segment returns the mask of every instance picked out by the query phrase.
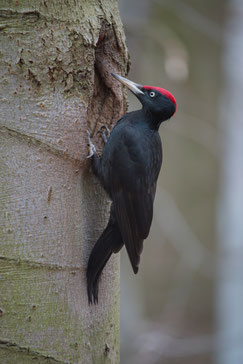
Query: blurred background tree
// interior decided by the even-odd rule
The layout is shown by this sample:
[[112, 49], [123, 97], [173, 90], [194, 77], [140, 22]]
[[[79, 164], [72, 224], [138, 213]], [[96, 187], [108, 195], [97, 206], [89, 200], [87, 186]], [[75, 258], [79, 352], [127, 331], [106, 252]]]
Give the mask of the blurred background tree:
[[[133, 276], [127, 257], [122, 254], [121, 321], [122, 363], [141, 364], [192, 364], [218, 363], [237, 364], [243, 362], [240, 344], [243, 333], [240, 312], [243, 302], [240, 286], [243, 235], [241, 222], [242, 218], [243, 154], [242, 150], [243, 128], [240, 106], [243, 85], [242, 72], [242, 2], [235, 0], [173, 0], [118, 0], [131, 57], [132, 65], [129, 78], [137, 82], [167, 88], [175, 95], [178, 105], [177, 115], [170, 121], [163, 124], [160, 130], [163, 146], [164, 158], [157, 191], [153, 224], [150, 235], [145, 244], [138, 276]], [[135, 98], [129, 94], [130, 110], [136, 109], [138, 104]], [[233, 269], [238, 261], [237, 269]]]

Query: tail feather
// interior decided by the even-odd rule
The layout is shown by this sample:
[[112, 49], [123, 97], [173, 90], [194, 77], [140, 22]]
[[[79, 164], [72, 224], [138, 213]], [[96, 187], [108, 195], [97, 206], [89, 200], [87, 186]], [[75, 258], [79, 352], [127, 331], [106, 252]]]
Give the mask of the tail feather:
[[123, 245], [123, 243], [119, 228], [116, 222], [113, 214], [111, 209], [111, 216], [108, 224], [104, 231], [96, 243], [90, 255], [88, 263], [87, 274], [87, 284], [88, 298], [89, 304], [94, 304], [98, 303], [98, 291], [100, 276], [102, 272], [112, 253], [116, 253], [119, 252]]

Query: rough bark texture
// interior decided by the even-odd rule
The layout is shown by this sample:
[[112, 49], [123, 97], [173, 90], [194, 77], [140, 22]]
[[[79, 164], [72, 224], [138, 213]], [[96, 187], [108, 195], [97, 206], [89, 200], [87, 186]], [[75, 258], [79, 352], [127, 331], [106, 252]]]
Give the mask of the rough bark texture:
[[86, 160], [87, 150], [86, 128], [94, 135], [102, 124], [111, 125], [125, 111], [126, 103], [121, 88], [111, 79], [110, 70], [126, 75], [128, 66], [128, 56], [116, 0], [20, 0], [16, 1], [0, 0], [0, 96], [1, 113], [0, 128], [0, 355], [0, 364], [57, 363], [119, 363], [119, 267], [118, 256], [112, 257], [103, 274], [100, 289], [100, 302], [98, 306], [88, 307], [85, 278], [85, 271], [90, 251], [106, 222], [109, 203], [101, 188], [90, 172], [90, 161]]

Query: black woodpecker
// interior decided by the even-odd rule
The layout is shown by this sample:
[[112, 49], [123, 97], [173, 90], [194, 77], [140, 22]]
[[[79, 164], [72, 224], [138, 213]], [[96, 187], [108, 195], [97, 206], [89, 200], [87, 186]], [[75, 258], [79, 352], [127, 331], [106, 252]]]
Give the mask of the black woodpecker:
[[92, 170], [104, 188], [112, 202], [109, 221], [105, 229], [93, 248], [89, 258], [87, 272], [88, 303], [98, 303], [98, 286], [101, 273], [112, 253], [118, 253], [125, 243], [126, 248], [134, 273], [137, 273], [144, 240], [148, 237], [153, 217], [153, 205], [158, 177], [162, 163], [162, 148], [161, 141], [158, 131], [160, 124], [174, 115], [177, 107], [175, 98], [171, 93], [163, 88], [139, 85], [119, 75], [112, 73], [114, 77], [124, 85], [138, 98], [142, 105], [142, 109], [128, 113], [119, 120], [110, 134], [105, 126], [101, 131], [105, 143], [101, 157], [98, 156], [88, 133], [90, 152], [88, 157], [92, 158]]

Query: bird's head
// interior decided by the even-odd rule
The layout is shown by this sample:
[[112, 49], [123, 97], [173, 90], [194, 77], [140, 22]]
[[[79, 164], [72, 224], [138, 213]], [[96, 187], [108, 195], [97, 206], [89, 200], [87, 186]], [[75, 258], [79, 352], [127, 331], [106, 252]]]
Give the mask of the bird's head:
[[143, 85], [138, 84], [112, 72], [112, 76], [114, 77], [129, 89], [139, 99], [143, 106], [144, 111], [149, 114], [152, 114], [155, 119], [161, 122], [166, 120], [172, 117], [175, 113], [177, 107], [175, 97], [168, 91], [162, 88]]

